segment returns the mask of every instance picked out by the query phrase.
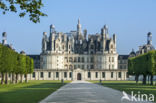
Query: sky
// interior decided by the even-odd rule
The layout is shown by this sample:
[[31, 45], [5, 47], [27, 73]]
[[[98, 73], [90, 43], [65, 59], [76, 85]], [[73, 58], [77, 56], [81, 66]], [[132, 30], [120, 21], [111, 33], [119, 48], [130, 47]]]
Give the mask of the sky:
[[41, 17], [41, 22], [36, 24], [30, 21], [28, 16], [22, 18], [18, 17], [18, 13], [6, 13], [6, 15], [0, 15], [0, 41], [3, 40], [1, 36], [2, 32], [7, 32], [7, 40], [8, 44], [12, 44], [13, 46], [18, 52], [24, 50], [28, 54], [41, 54], [41, 43], [43, 32], [47, 32], [49, 36], [49, 25], [53, 24], [58, 32], [68, 32], [72, 30], [76, 30], [77, 22], [80, 17], [80, 22], [82, 26], [82, 30], [87, 28], [88, 34], [100, 33], [102, 27], [106, 24], [109, 28], [109, 35], [110, 37], [115, 33], [117, 37], [117, 52], [120, 54], [129, 54], [132, 50], [133, 47], [135, 51], [138, 50], [138, 46], [142, 45], [147, 43], [147, 33], [152, 31], [152, 43], [156, 48], [156, 0], [42, 0], [44, 5], [42, 11], [48, 15], [47, 17]]

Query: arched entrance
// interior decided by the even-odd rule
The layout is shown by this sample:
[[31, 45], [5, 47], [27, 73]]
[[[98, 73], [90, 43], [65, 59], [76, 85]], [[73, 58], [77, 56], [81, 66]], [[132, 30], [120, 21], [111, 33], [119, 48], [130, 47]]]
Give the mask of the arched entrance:
[[81, 73], [78, 73], [77, 76], [77, 80], [81, 80]]

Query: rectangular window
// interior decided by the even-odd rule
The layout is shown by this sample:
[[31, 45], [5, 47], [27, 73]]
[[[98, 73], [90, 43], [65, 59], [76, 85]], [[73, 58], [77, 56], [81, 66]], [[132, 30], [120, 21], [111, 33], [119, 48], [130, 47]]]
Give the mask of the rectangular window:
[[40, 77], [43, 78], [44, 74], [43, 76], [43, 72], [40, 72]]
[[64, 78], [67, 78], [67, 72], [64, 72]]
[[78, 62], [80, 62], [80, 57], [78, 57]]
[[91, 78], [91, 74], [92, 73], [88, 72], [88, 78]]
[[98, 72], [96, 72], [96, 78], [98, 78]]
[[114, 69], [114, 65], [112, 65], [112, 69]]
[[112, 62], [114, 62], [114, 57], [112, 57]]
[[122, 69], [122, 65], [120, 65], [120, 69]]
[[75, 70], [77, 68], [75, 64], [74, 67]]
[[35, 72], [33, 72], [32, 77], [35, 78]]
[[125, 64], [124, 69], [126, 69], [126, 65]]
[[84, 69], [84, 65], [82, 65], [82, 69]]
[[78, 68], [80, 68], [80, 65], [78, 65]]
[[77, 62], [77, 58], [75, 56], [74, 58], [74, 62]]
[[59, 78], [59, 72], [56, 72], [56, 78]]
[[48, 72], [48, 77], [51, 78], [51, 72]]
[[105, 78], [105, 72], [102, 72], [102, 78]]
[[121, 72], [118, 72], [118, 77], [121, 78]]
[[87, 69], [89, 69], [89, 65], [87, 65]]
[[109, 62], [111, 62], [111, 57], [109, 57]]
[[113, 72], [111, 72], [111, 78], [113, 78]]
[[84, 57], [82, 57], [82, 62], [84, 62]]
[[94, 58], [92, 56], [90, 61], [91, 61], [92, 64], [94, 62]]
[[69, 75], [70, 78], [72, 78], [72, 72], [70, 72]]

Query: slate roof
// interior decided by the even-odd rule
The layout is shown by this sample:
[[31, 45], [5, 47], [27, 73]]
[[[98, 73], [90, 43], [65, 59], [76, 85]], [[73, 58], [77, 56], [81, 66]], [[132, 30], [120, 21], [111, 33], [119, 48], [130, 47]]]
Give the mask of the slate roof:
[[120, 55], [119, 54], [118, 59], [128, 59], [129, 55]]

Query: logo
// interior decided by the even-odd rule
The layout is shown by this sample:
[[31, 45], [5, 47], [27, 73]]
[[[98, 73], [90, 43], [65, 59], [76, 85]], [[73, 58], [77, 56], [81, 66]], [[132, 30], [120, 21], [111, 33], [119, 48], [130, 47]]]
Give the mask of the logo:
[[154, 102], [154, 94], [141, 94], [141, 92], [139, 91], [136, 93], [135, 94], [132, 90], [131, 93], [131, 95], [128, 95], [125, 91], [121, 92], [123, 93], [123, 95], [121, 99], [121, 101], [127, 100], [128, 101], [141, 101], [141, 102], [145, 101]]

